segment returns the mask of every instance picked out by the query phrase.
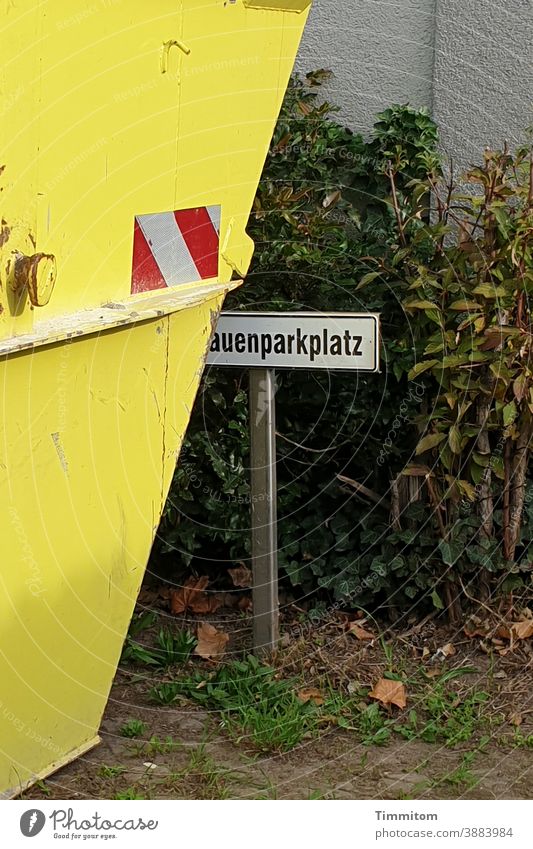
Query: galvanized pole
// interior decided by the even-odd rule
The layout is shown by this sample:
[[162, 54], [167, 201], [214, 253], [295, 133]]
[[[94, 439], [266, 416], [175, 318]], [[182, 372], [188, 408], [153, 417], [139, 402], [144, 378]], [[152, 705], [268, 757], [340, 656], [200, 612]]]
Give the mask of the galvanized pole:
[[279, 636], [277, 530], [276, 441], [275, 432], [275, 370], [266, 368], [255, 368], [250, 370], [250, 386], [251, 480], [252, 562], [253, 576], [253, 645], [255, 655], [268, 654], [276, 648]]

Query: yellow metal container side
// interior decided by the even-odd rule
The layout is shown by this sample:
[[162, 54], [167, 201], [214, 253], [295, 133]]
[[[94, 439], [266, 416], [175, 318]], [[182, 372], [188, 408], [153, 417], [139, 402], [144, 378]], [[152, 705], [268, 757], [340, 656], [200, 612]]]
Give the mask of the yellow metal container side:
[[[0, 573], [0, 796], [9, 797], [95, 744], [99, 725], [192, 408], [213, 326], [227, 291], [246, 273], [254, 247], [244, 229], [307, 15], [307, 0], [151, 0], [62, 1], [39, 4], [21, 0], [4, 5], [0, 34], [2, 49], [0, 147], [0, 383], [3, 395], [3, 425], [0, 440], [0, 486], [3, 563]], [[211, 239], [209, 257], [195, 240], [194, 221], [201, 220]], [[162, 281], [149, 283], [138, 256], [141, 245]], [[163, 234], [176, 225], [188, 248], [179, 253]]]

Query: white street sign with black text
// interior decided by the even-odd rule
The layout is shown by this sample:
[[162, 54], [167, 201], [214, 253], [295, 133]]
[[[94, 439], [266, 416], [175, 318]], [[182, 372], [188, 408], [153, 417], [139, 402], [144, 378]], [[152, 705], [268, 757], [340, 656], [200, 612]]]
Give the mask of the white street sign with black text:
[[375, 373], [379, 368], [379, 315], [371, 313], [297, 313], [222, 312], [213, 338], [207, 360], [207, 365], [226, 366], [238, 366], [244, 368], [355, 370]]

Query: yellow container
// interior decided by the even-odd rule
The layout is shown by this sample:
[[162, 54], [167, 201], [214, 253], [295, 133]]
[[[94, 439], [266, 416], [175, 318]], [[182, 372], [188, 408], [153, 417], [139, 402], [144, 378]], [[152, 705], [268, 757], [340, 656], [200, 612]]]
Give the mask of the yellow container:
[[0, 440], [0, 531], [3, 543], [0, 597], [0, 796], [10, 797], [93, 746], [189, 417], [214, 323], [226, 293], [247, 270], [253, 247], [244, 230], [311, 0], [54, 0], [44, 4], [21, 0], [6, 4], [1, 22], [0, 339], [3, 424]]

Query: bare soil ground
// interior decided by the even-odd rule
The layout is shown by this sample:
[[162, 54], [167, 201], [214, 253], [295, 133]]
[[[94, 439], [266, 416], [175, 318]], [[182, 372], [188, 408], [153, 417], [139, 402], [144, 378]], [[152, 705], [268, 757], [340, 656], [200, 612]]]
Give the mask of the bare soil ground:
[[[24, 794], [25, 798], [82, 799], [128, 798], [175, 799], [529, 799], [533, 782], [533, 648], [529, 639], [510, 645], [497, 639], [491, 643], [429, 620], [402, 632], [389, 633], [373, 640], [354, 638], [342, 615], [310, 630], [294, 620], [285, 622], [281, 648], [273, 664], [279, 677], [296, 681], [295, 686], [325, 691], [327, 687], [349, 700], [344, 714], [324, 715], [291, 751], [260, 751], [244, 727], [240, 735], [221, 726], [219, 711], [182, 699], [170, 706], [152, 703], [149, 693], [155, 682], [171, 681], [177, 673], [173, 668], [164, 672], [139, 664], [123, 664], [116, 677], [102, 725], [101, 745]], [[381, 706], [370, 731], [361, 720], [372, 703], [367, 689], [389, 673], [405, 682], [408, 704], [404, 710]], [[245, 655], [250, 639], [249, 614], [220, 614], [209, 620], [232, 634], [224, 661]], [[192, 657], [185, 668], [211, 675], [220, 663]], [[470, 729], [459, 742], [441, 737], [451, 721]], [[146, 723], [137, 738], [123, 737], [123, 729], [132, 719]], [[428, 742], [428, 719], [438, 717], [436, 740]], [[144, 644], [152, 644], [162, 619], [141, 637]], [[195, 622], [172, 618], [171, 628], [195, 628]], [[354, 721], [338, 721], [340, 716], [355, 716]], [[157, 611], [167, 624], [170, 617]], [[440, 708], [438, 698], [448, 699]]]

